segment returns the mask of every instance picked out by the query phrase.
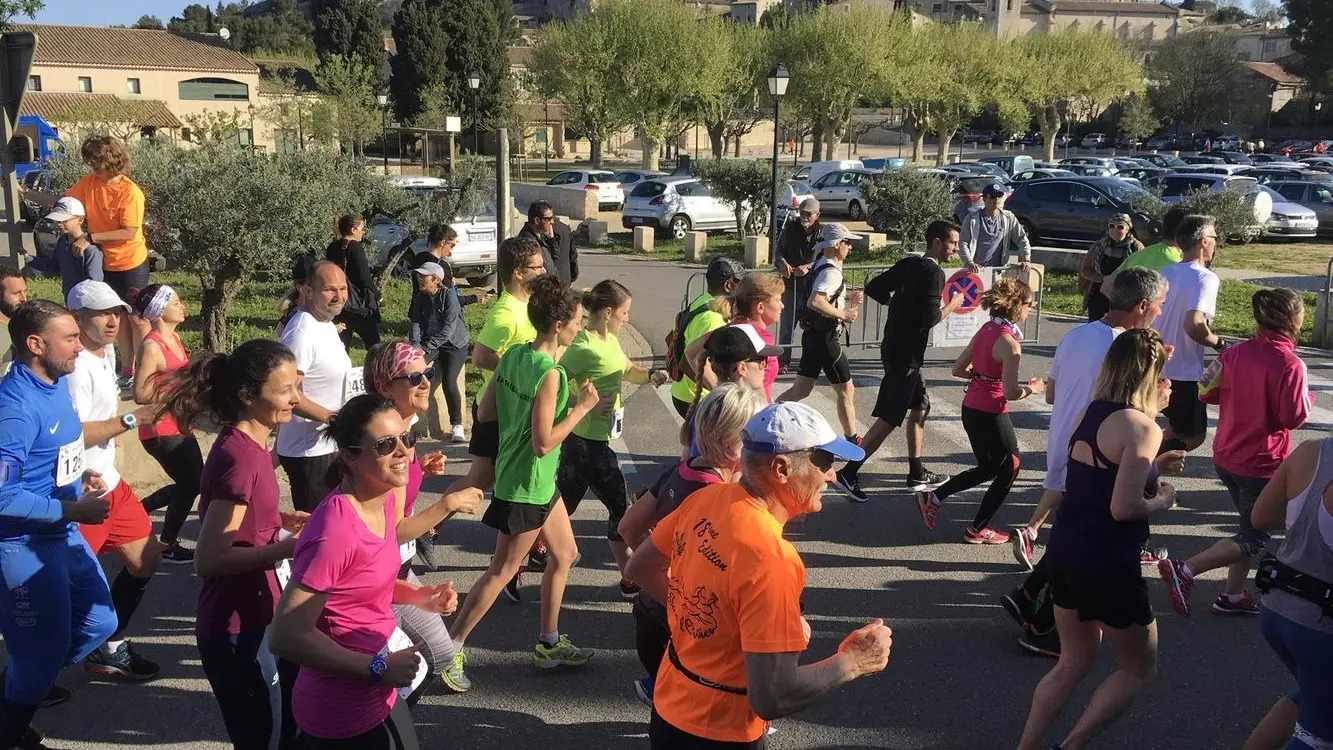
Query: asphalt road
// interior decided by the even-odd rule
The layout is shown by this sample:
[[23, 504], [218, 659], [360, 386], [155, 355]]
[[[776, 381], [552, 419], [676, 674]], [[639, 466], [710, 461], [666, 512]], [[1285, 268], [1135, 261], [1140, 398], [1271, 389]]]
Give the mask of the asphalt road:
[[[976, 547], [960, 541], [981, 494], [976, 490], [949, 500], [935, 532], [926, 531], [904, 485], [903, 441], [895, 435], [863, 473], [872, 501], [857, 506], [829, 489], [824, 508], [794, 536], [809, 571], [804, 600], [813, 635], [808, 661], [828, 656], [847, 632], [878, 616], [895, 630], [894, 653], [885, 673], [850, 684], [814, 708], [775, 723], [774, 748], [990, 748], [1016, 745], [1035, 684], [1054, 662], [1018, 649], [1018, 631], [997, 606], [997, 597], [1022, 579], [1007, 547]], [[617, 576], [604, 538], [605, 510], [589, 498], [573, 519], [584, 560], [572, 577], [560, 628], [576, 642], [599, 652], [582, 670], [546, 673], [529, 664], [538, 617], [536, 576], [526, 583], [523, 604], [499, 601], [469, 642], [470, 694], [430, 694], [412, 711], [423, 747], [490, 748], [645, 748], [648, 711], [635, 697], [630, 682], [640, 675], [628, 603], [618, 599]], [[1218, 573], [1207, 575], [1196, 593], [1196, 616], [1185, 622], [1172, 613], [1154, 572], [1149, 579], [1160, 625], [1159, 677], [1096, 747], [1153, 750], [1237, 748], [1274, 700], [1293, 685], [1260, 636], [1256, 619], [1219, 619], [1205, 609], [1221, 584]], [[225, 734], [193, 648], [192, 621], [198, 582], [188, 567], [168, 567], [154, 580], [130, 633], [141, 653], [163, 664], [163, 677], [149, 684], [122, 685], [92, 680], [78, 667], [65, 671], [59, 682], [75, 690], [73, 700], [37, 716], [57, 747], [223, 748]], [[660, 349], [691, 271], [657, 261], [588, 253], [582, 261], [583, 284], [617, 277], [634, 291], [635, 357]], [[1154, 539], [1179, 553], [1194, 553], [1231, 530], [1234, 512], [1210, 464], [1208, 444], [1188, 459], [1179, 508], [1154, 518]], [[626, 432], [617, 446], [634, 488], [645, 485], [673, 459], [677, 421], [665, 389], [639, 388], [628, 397]], [[972, 460], [958, 416], [964, 386], [947, 374], [955, 349], [930, 352], [929, 381], [934, 407], [927, 432], [927, 463], [937, 471], [958, 472]], [[1014, 419], [1024, 451], [1023, 472], [998, 520], [1003, 524], [1025, 521], [1037, 497], [1044, 463], [1046, 407], [1037, 398], [1015, 405]], [[495, 535], [474, 519], [449, 521], [440, 550], [448, 568], [427, 581], [454, 580], [464, 592], [488, 562]], [[874, 348], [854, 351], [858, 414], [867, 423], [880, 372]], [[1072, 321], [1047, 318], [1040, 341], [1025, 345], [1024, 375], [1044, 376], [1055, 341]], [[1106, 655], [1057, 726], [1061, 732], [1071, 726], [1094, 686], [1112, 667]], [[1305, 359], [1319, 391], [1333, 391], [1333, 359], [1312, 353]], [[1300, 438], [1320, 437], [1333, 422], [1329, 396], [1320, 394], [1320, 409]], [[834, 421], [832, 393], [825, 385], [807, 401]], [[452, 474], [465, 470], [465, 450], [445, 445]], [[441, 492], [448, 480], [434, 478], [423, 491]]]

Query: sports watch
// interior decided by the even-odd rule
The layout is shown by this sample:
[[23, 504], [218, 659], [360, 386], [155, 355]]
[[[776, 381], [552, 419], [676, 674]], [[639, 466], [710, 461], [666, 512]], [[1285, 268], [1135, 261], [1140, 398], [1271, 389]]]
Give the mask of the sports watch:
[[369, 666], [369, 680], [370, 684], [378, 684], [381, 680], [384, 674], [387, 672], [388, 666], [387, 662], [382, 655], [377, 654], [371, 660]]
[[127, 430], [134, 430], [137, 426], [137, 419], [134, 414], [131, 412], [121, 416], [120, 421], [121, 425]]

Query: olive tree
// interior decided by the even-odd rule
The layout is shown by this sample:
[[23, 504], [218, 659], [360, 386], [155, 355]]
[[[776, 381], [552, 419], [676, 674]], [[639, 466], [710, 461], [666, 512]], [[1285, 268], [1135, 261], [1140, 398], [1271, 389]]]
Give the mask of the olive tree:
[[697, 62], [702, 68], [700, 84], [687, 106], [692, 117], [704, 126], [708, 133], [713, 157], [720, 158], [725, 155], [726, 141], [734, 139], [739, 150], [740, 139], [755, 129], [770, 107], [765, 78], [774, 65], [772, 31], [727, 21], [720, 18], [710, 18], [701, 23], [697, 32], [705, 48]]
[[757, 235], [763, 231], [768, 221], [768, 210], [772, 202], [772, 185], [771, 162], [748, 160], [738, 160], [710, 159], [694, 164], [694, 173], [711, 188], [713, 195], [732, 210], [735, 219], [738, 236]]
[[925, 230], [930, 223], [937, 220], [952, 220], [955, 200], [947, 183], [936, 175], [911, 169], [888, 170], [873, 181], [864, 181], [860, 188], [867, 201], [867, 216], [874, 230], [897, 236], [905, 249], [923, 250]]

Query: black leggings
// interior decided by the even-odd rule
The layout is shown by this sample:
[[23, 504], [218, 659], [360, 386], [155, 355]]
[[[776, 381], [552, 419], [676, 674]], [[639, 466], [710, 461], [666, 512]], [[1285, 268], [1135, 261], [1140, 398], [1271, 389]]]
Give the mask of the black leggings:
[[272, 737], [277, 734], [279, 750], [302, 747], [291, 712], [291, 693], [299, 667], [292, 662], [276, 659], [267, 648], [263, 630], [228, 636], [196, 637], [202, 668], [220, 708], [229, 739], [236, 750], [270, 750]]
[[303, 735], [309, 750], [418, 750], [418, 742], [415, 732], [412, 718], [406, 701], [397, 699], [390, 713], [380, 725], [363, 734], [343, 739], [323, 739], [314, 737], [308, 734]]
[[1053, 608], [1054, 604], [1050, 589], [1050, 580], [1049, 569], [1043, 556], [1021, 585], [1020, 588], [1037, 606], [1030, 624], [1036, 633], [1043, 634], [1050, 632], [1055, 626]]
[[343, 313], [334, 321], [346, 324], [344, 329], [339, 335], [346, 348], [350, 349], [353, 336], [360, 336], [367, 350], [380, 341], [381, 335], [380, 329], [381, 317], [379, 310], [374, 310], [367, 313]]
[[665, 655], [670, 637], [670, 633], [666, 624], [655, 617], [642, 604], [640, 598], [636, 598], [632, 610], [635, 622], [636, 638], [636, 650], [641, 663], [650, 677], [655, 678]]
[[468, 350], [462, 349], [441, 348], [437, 358], [437, 376], [443, 389], [451, 426], [463, 424], [462, 400], [463, 396], [459, 386], [459, 374], [464, 366], [468, 356]]
[[160, 537], [163, 543], [168, 545], [177, 541], [181, 530], [192, 510], [196, 498], [199, 494], [203, 465], [200, 447], [194, 435], [178, 435], [143, 439], [142, 443], [147, 453], [157, 461], [172, 480], [173, 484], [161, 488], [142, 500], [144, 508], [150, 513], [166, 506], [167, 510]]
[[571, 434], [563, 441], [556, 479], [557, 488], [570, 516], [574, 515], [582, 499], [590, 488], [609, 511], [607, 539], [611, 541], [622, 541], [617, 527], [628, 508], [628, 486], [615, 452], [606, 441], [590, 440]]
[[1005, 499], [1018, 473], [1020, 460], [1017, 437], [1008, 413], [991, 413], [964, 406], [961, 410], [962, 423], [976, 457], [977, 465], [956, 475], [934, 492], [942, 500], [955, 493], [975, 487], [987, 481], [991, 483], [983, 498], [971, 528], [978, 531], [987, 527]]

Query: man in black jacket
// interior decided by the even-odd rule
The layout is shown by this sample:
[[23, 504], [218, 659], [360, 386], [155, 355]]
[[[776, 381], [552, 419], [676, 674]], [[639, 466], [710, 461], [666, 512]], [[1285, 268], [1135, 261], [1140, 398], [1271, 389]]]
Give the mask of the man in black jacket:
[[799, 205], [799, 221], [788, 221], [780, 232], [774, 262], [775, 268], [784, 280], [784, 308], [781, 314], [778, 343], [784, 345], [783, 354], [778, 357], [783, 369], [789, 366], [795, 341], [795, 323], [797, 310], [804, 305], [810, 294], [808, 274], [819, 254], [812, 248], [820, 241], [823, 225], [819, 222], [820, 212], [819, 202], [813, 198], [807, 198]]
[[556, 220], [552, 206], [547, 201], [536, 201], [528, 209], [528, 221], [520, 231], [518, 236], [527, 236], [535, 240], [541, 249], [547, 274], [556, 276], [565, 284], [571, 284], [578, 279], [577, 253], [573, 241], [573, 232], [567, 224]]

